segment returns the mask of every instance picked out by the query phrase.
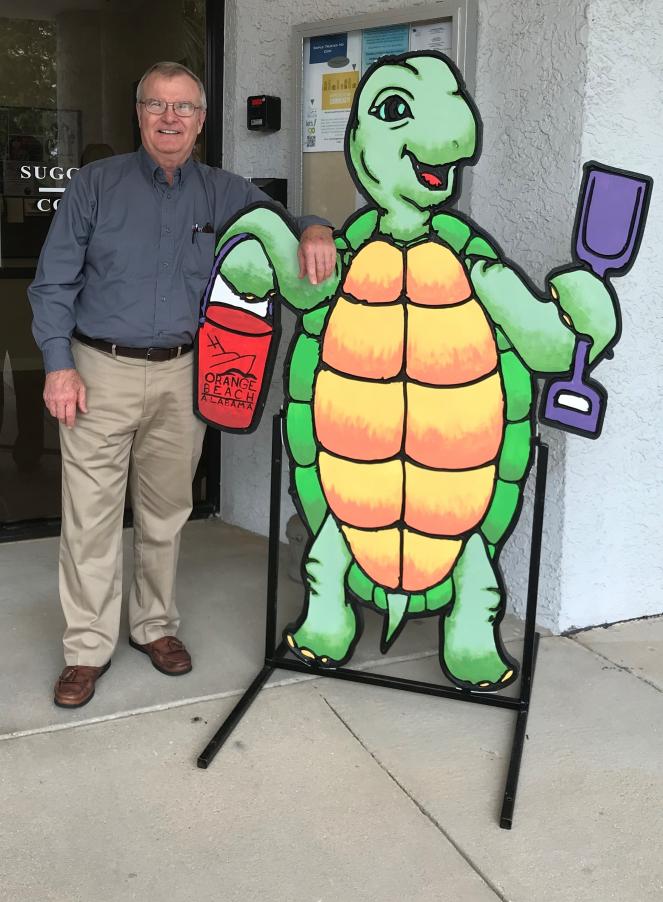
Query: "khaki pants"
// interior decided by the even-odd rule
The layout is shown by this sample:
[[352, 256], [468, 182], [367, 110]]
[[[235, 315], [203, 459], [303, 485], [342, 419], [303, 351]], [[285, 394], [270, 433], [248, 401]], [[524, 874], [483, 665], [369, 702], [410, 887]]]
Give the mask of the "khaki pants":
[[87, 414], [78, 413], [73, 430], [60, 426], [62, 461], [62, 527], [59, 576], [61, 601], [66, 623], [64, 639], [66, 665], [102, 666], [109, 660], [118, 640], [122, 593], [122, 525], [127, 477], [129, 481], [134, 521], [134, 576], [129, 599], [130, 634], [140, 645], [176, 633], [180, 621], [173, 594], [181, 530], [192, 510], [192, 481], [201, 451], [206, 426], [193, 415], [193, 353], [162, 363], [113, 356], [73, 340], [72, 345], [76, 366], [87, 388]]

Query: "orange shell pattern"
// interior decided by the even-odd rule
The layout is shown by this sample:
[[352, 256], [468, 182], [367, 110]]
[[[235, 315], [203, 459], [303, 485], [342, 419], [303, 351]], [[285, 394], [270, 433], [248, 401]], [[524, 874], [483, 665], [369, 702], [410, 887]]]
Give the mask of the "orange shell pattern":
[[449, 247], [433, 240], [405, 250], [379, 239], [364, 246], [354, 258], [337, 301], [329, 317], [322, 344], [322, 369], [317, 373], [314, 397], [314, 424], [320, 450], [318, 461], [323, 491], [359, 566], [378, 584], [395, 591], [421, 592], [442, 581], [451, 571], [461, 551], [464, 536], [478, 525], [489, 507], [496, 480], [496, 465], [504, 428], [504, 397], [493, 331], [480, 304], [475, 300], [462, 264]]

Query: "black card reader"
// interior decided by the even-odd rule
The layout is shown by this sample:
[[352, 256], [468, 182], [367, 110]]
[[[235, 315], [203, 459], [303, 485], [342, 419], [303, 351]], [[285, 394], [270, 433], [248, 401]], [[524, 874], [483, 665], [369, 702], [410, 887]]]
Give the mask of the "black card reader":
[[265, 95], [255, 95], [247, 97], [247, 127], [249, 130], [268, 131], [278, 131], [281, 127], [281, 101], [280, 97]]

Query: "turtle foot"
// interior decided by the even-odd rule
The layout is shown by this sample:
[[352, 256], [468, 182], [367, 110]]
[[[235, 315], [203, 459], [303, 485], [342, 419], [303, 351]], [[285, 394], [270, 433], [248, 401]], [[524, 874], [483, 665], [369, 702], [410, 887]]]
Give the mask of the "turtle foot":
[[307, 617], [300, 626], [289, 625], [283, 633], [290, 651], [307, 664], [331, 668], [339, 666], [349, 658], [358, 634], [357, 621], [352, 606], [344, 606], [344, 616], [341, 622], [336, 623], [334, 629], [319, 630], [313, 629]]
[[293, 633], [286, 631], [284, 636], [290, 651], [304, 663], [310, 666], [314, 665], [327, 668], [332, 668], [338, 666], [339, 662], [332, 659], [326, 655], [317, 655], [307, 647], [298, 645], [294, 637]]
[[496, 645], [492, 630], [490, 632], [490, 648], [481, 648], [475, 646], [455, 645], [453, 639], [453, 630], [445, 630], [445, 639], [441, 662], [444, 670], [455, 685], [459, 688], [482, 692], [489, 692], [504, 689], [518, 678], [518, 664], [505, 653], [501, 654]]
[[497, 680], [492, 681], [484, 679], [478, 682], [460, 679], [448, 671], [448, 674], [455, 686], [461, 689], [468, 689], [474, 692], [492, 692], [504, 689], [515, 681], [518, 676], [518, 667], [514, 664], [507, 666], [502, 675]]

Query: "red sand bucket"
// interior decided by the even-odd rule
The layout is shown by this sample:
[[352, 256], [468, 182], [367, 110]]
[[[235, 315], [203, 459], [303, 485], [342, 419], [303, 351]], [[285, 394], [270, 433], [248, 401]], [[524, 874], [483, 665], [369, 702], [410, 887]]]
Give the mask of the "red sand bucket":
[[[257, 304], [252, 304], [234, 293], [218, 273], [219, 265], [232, 246], [230, 241], [218, 254], [203, 302], [203, 314], [196, 341], [197, 363], [195, 410], [198, 416], [213, 427], [230, 432], [251, 432], [258, 427], [271, 377], [274, 359], [280, 333], [278, 310], [273, 298]], [[232, 299], [230, 304], [216, 302], [217, 299]]]

